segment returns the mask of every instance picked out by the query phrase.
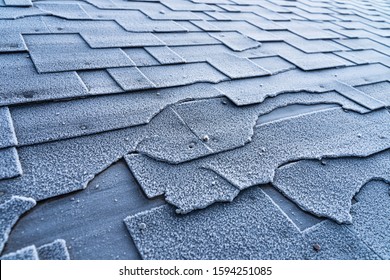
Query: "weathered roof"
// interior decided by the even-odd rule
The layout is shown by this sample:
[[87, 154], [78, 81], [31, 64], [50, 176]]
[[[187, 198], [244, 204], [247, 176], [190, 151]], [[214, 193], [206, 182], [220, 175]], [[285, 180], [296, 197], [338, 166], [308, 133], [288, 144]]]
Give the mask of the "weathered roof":
[[334, 259], [390, 259], [389, 187], [390, 153], [390, 5], [387, 1], [277, 0], [40, 0], [0, 0], [0, 233], [0, 252], [4, 259]]

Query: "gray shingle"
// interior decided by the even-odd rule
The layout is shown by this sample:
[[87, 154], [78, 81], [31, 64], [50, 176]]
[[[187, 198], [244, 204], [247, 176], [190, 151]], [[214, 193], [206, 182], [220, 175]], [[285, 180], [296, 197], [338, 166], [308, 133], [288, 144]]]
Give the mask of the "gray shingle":
[[353, 217], [353, 223], [347, 227], [355, 233], [356, 233], [358, 237], [374, 251], [384, 259], [390, 259], [390, 234], [389, 227], [390, 229], [389, 216], [390, 203], [389, 194], [389, 185], [384, 182], [377, 181], [373, 181], [364, 186], [356, 196], [357, 203], [353, 204], [351, 209], [351, 213]]
[[384, 82], [380, 83], [376, 83], [357, 87], [357, 88], [365, 93], [370, 96], [386, 104], [387, 108], [388, 107], [390, 106], [390, 93], [389, 95], [390, 89], [390, 82]]
[[[387, 80], [388, 67], [376, 64], [371, 65], [367, 65], [311, 72], [305, 72], [297, 70], [293, 70], [278, 74], [273, 76], [247, 80], [231, 81], [221, 83], [215, 86], [237, 105], [244, 105], [262, 102], [267, 97], [274, 96], [286, 92], [296, 92], [301, 91], [322, 92], [336, 89], [331, 87], [338, 84], [334, 82], [337, 75], [337, 80], [352, 86], [378, 82]], [[359, 76], [355, 75], [359, 72]], [[289, 80], [289, 83], [284, 82]]]
[[39, 9], [35, 7], [31, 7], [27, 9], [22, 9], [19, 7], [1, 7], [0, 10], [0, 18], [3, 19], [14, 19], [21, 18], [29, 16], [46, 15], [49, 13], [45, 12], [44, 12]]
[[21, 34], [17, 33], [2, 33], [0, 30], [0, 53], [3, 52], [12, 52], [28, 50], [25, 44]]
[[0, 149], [0, 180], [2, 180], [16, 177], [22, 175], [22, 168], [19, 159], [17, 150], [13, 147], [8, 148]]
[[34, 7], [36, 7], [43, 11], [51, 14], [57, 16], [68, 19], [90, 19], [89, 15], [87, 15], [87, 14], [78, 3], [57, 3], [53, 2], [49, 3], [42, 2], [34, 3]]
[[277, 74], [281, 72], [283, 72], [294, 69], [296, 67], [278, 56], [273, 57], [255, 58], [250, 60], [252, 61], [258, 65], [262, 67], [268, 71], [272, 74]]
[[[283, 166], [276, 171], [274, 185], [303, 209], [319, 216], [328, 217], [340, 223], [348, 222], [352, 222], [352, 217], [349, 212], [351, 207], [351, 201], [353, 197], [365, 183], [376, 178], [390, 181], [388, 173], [390, 166], [390, 152], [383, 152], [363, 159], [358, 158], [324, 159], [322, 161], [310, 160], [305, 160]], [[378, 139], [389, 136], [384, 132], [376, 132], [375, 135]], [[365, 137], [357, 133], [354, 138]], [[300, 174], [300, 176], [294, 176], [294, 174]], [[355, 141], [352, 137], [351, 141]]]
[[88, 98], [76, 100], [59, 102], [54, 102], [16, 107], [12, 108], [12, 115], [14, 120], [16, 132], [18, 136], [20, 145], [27, 145], [41, 143], [49, 141], [71, 138], [78, 136], [85, 135], [145, 124], [150, 122], [154, 116], [158, 114], [162, 109], [171, 104], [191, 98], [209, 98], [218, 96], [221, 94], [210, 85], [200, 84], [169, 89], [162, 89], [158, 91], [154, 91], [133, 92], [130, 99], [128, 94], [121, 94]]
[[339, 56], [349, 60], [355, 63], [359, 64], [376, 63], [380, 63], [388, 67], [390, 67], [390, 57], [387, 55], [378, 52], [373, 50], [364, 50], [358, 51], [354, 50], [356, 51], [346, 52], [337, 52], [336, 54]]
[[233, 202], [228, 204], [219, 204], [207, 209], [207, 211], [200, 211], [183, 216], [176, 216], [172, 207], [163, 206], [126, 218], [125, 223], [143, 258], [148, 259], [272, 259], [276, 256], [280, 259], [300, 259], [305, 258], [308, 247], [301, 236], [298, 229], [286, 218], [265, 194], [258, 187], [246, 192]]
[[24, 38], [29, 49], [29, 52], [37, 69], [41, 73], [45, 73], [74, 70], [95, 69], [113, 67], [133, 66], [134, 64], [121, 49], [91, 49], [83, 39], [79, 35], [73, 34], [66, 35], [60, 34], [56, 35], [24, 35]]
[[32, 0], [4, 0], [4, 2], [6, 6], [23, 7], [31, 7], [33, 5], [31, 1]]
[[153, 82], [149, 79], [136, 67], [127, 67], [125, 68], [116, 68], [108, 69], [109, 73], [114, 79], [124, 90], [129, 91], [147, 89], [154, 88], [155, 86]]
[[78, 74], [87, 88], [89, 93], [95, 95], [99, 94], [118, 93], [123, 92], [123, 90], [108, 73], [106, 70], [93, 70], [89, 71], [79, 71]]
[[13, 123], [8, 107], [0, 107], [0, 149], [17, 145], [17, 141], [14, 129]]
[[237, 32], [219, 32], [217, 33], [208, 33], [212, 36], [220, 41], [225, 45], [234, 51], [243, 51], [248, 49], [255, 48], [260, 46], [260, 43], [257, 42]]
[[185, 63], [186, 61], [170, 48], [166, 46], [162, 47], [149, 47], [145, 48], [147, 52], [148, 52], [162, 64], [174, 64]]
[[220, 42], [216, 40], [212, 37], [207, 34], [208, 33], [198, 32], [190, 32], [186, 33], [160, 33], [156, 34], [157, 37], [164, 42], [169, 46], [178, 46], [199, 45], [205, 45], [220, 44]]
[[143, 48], [123, 48], [123, 50], [131, 59], [138, 67], [141, 66], [153, 66], [160, 65], [160, 63], [153, 57]]
[[37, 204], [33, 199], [29, 198], [16, 196], [12, 196], [11, 198], [0, 205], [0, 234], [1, 232], [0, 239], [0, 253], [1, 253], [8, 238], [12, 228], [15, 223], [16, 223], [20, 216], [29, 210]]
[[[305, 231], [304, 236], [308, 243], [312, 245], [312, 249], [310, 253], [310, 259], [319, 259], [332, 260], [334, 259], [341, 260], [376, 259], [380, 259], [378, 255], [374, 252], [361, 240], [354, 234], [349, 231], [346, 227], [330, 221], [324, 221]], [[317, 251], [313, 247], [317, 246]]]
[[[75, 72], [56, 73], [44, 74], [38, 74], [30, 58], [24, 54], [4, 54], [0, 56], [0, 68], [2, 71], [0, 77], [0, 104], [5, 105], [23, 103], [41, 100], [50, 100], [64, 98], [83, 96], [88, 94], [84, 85], [78, 76]], [[18, 80], [14, 78], [18, 76]]]
[[[351, 113], [346, 113], [337, 108], [329, 110], [317, 112], [293, 118], [272, 122], [257, 126], [250, 142], [238, 149], [234, 149], [178, 165], [179, 161], [172, 156], [172, 151], [163, 149], [167, 145], [160, 144], [156, 146], [159, 141], [149, 142], [144, 142], [136, 147], [138, 151], [158, 160], [173, 163], [165, 174], [170, 177], [171, 182], [182, 186], [189, 185], [188, 190], [192, 185], [191, 181], [182, 181], [178, 175], [178, 170], [184, 168], [182, 165], [191, 165], [193, 169], [207, 169], [213, 171], [240, 189], [271, 182], [273, 178], [275, 169], [285, 163], [304, 158], [317, 158], [329, 156], [344, 156], [348, 155], [365, 156], [380, 151], [389, 147], [388, 124], [389, 115], [384, 110], [366, 115]], [[145, 191], [150, 185], [149, 173], [137, 172], [139, 166], [130, 164], [130, 168], [137, 174], [138, 181]], [[192, 206], [186, 204], [185, 212], [196, 209], [198, 205], [204, 205], [203, 199], [210, 201], [208, 196], [201, 197], [197, 194], [197, 199]], [[167, 186], [163, 184], [159, 185], [158, 180], [153, 187], [159, 186], [161, 194]], [[181, 162], [195, 158], [187, 155]], [[172, 196], [169, 202], [178, 205], [181, 201], [172, 201]], [[356, 136], [357, 129], [362, 134], [361, 138]], [[213, 133], [208, 136], [213, 140]], [[382, 134], [385, 138], [377, 137]], [[286, 131], [292, 134], [287, 136]], [[327, 129], [322, 128], [327, 124]], [[149, 162], [153, 162], [150, 158]]]
[[242, 58], [229, 54], [225, 53], [221, 53], [210, 57], [207, 60], [210, 64], [223, 73], [232, 79], [241, 78], [271, 75], [268, 71], [246, 58]]
[[68, 252], [65, 240], [59, 239], [57, 239], [51, 243], [43, 245], [37, 248], [38, 256], [40, 260], [68, 260], [70, 259], [69, 252]]
[[162, 66], [140, 67], [141, 72], [155, 84], [158, 88], [178, 86], [181, 85], [186, 85], [200, 82], [204, 82], [217, 83], [227, 79], [224, 75], [219, 72], [207, 63], [190, 63], [192, 64], [174, 65]]
[[2, 260], [39, 260], [38, 255], [36, 247], [33, 245], [21, 249], [15, 252], [10, 253], [2, 256], [0, 258]]

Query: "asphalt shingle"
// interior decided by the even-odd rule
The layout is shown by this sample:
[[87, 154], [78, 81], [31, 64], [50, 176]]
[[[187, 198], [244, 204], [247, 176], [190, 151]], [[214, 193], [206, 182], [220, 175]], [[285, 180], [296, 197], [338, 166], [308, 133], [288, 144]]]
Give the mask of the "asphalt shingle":
[[9, 148], [6, 148], [0, 149], [0, 180], [12, 178], [22, 175], [22, 168], [19, 159], [17, 150], [13, 147]]

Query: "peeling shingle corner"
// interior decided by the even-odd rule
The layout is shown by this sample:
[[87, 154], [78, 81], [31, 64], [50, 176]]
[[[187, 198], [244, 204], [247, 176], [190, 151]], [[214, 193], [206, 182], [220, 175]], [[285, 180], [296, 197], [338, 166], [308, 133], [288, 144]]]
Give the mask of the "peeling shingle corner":
[[62, 239], [57, 239], [51, 243], [43, 245], [37, 248], [38, 251], [38, 255], [40, 260], [69, 260], [70, 258], [68, 250], [66, 245], [66, 241]]
[[37, 250], [35, 246], [33, 245], [26, 247], [19, 250], [18, 251], [7, 254], [0, 257], [1, 260], [37, 260], [39, 259]]

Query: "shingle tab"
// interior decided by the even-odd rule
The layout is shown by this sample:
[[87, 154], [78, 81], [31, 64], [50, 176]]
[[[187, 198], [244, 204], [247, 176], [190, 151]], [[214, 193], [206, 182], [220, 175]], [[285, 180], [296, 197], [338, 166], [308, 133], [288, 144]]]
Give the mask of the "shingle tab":
[[18, 251], [7, 254], [0, 257], [1, 260], [38, 260], [38, 254], [35, 246], [33, 245], [26, 247], [19, 250]]
[[[38, 74], [30, 58], [24, 54], [4, 54], [0, 56], [0, 69], [3, 70], [0, 76], [0, 104], [4, 105], [43, 100], [51, 100], [56, 99], [82, 96], [87, 95], [87, 90], [75, 72], [56, 73], [42, 74]], [[18, 76], [18, 80], [14, 78]]]
[[123, 48], [122, 50], [127, 54], [136, 65], [137, 66], [153, 66], [160, 65], [160, 63], [143, 48]]
[[41, 73], [45, 73], [65, 71], [91, 69], [95, 69], [113, 67], [133, 66], [135, 64], [126, 55], [122, 50], [113, 48], [111, 49], [91, 49], [79, 35], [70, 34], [70, 35], [58, 35], [24, 35], [24, 38], [29, 49], [29, 52], [37, 69]]
[[123, 92], [123, 90], [108, 73], [106, 70], [92, 70], [88, 71], [79, 71], [78, 74], [81, 79], [87, 88], [90, 94], [101, 94], [116, 93]]
[[149, 47], [145, 48], [147, 52], [148, 52], [162, 64], [174, 64], [185, 63], [186, 61], [170, 48], [166, 46], [164, 47]]
[[143, 74], [138, 68], [134, 67], [127, 67], [125, 68], [116, 68], [108, 69], [108, 71], [115, 81], [125, 90], [137, 90], [154, 88], [155, 87], [154, 83]]
[[270, 75], [268, 71], [254, 63], [246, 58], [241, 58], [233, 55], [222, 53], [208, 58], [207, 60], [210, 64], [223, 73], [229, 77], [233, 79], [240, 78], [252, 77]]
[[217, 39], [234, 51], [243, 51], [248, 49], [255, 48], [260, 46], [260, 43], [257, 42], [252, 39], [248, 38], [237, 32], [220, 32], [216, 33], [210, 33], [210, 35]]
[[170, 206], [163, 206], [126, 218], [125, 223], [143, 258], [148, 259], [273, 259], [276, 255], [280, 259], [301, 259], [306, 255], [308, 246], [304, 241], [298, 230], [279, 210], [265, 194], [260, 189], [256, 188], [245, 193], [232, 203], [216, 205], [206, 210], [178, 217]]
[[68, 260], [70, 259], [69, 252], [68, 252], [65, 240], [61, 239], [58, 239], [49, 244], [45, 244], [37, 248], [38, 256], [40, 260]]
[[13, 122], [9, 111], [8, 107], [0, 107], [0, 149], [17, 145], [17, 141], [16, 136], [14, 130]]
[[215, 39], [207, 34], [206, 33], [198, 32], [190, 32], [186, 33], [182, 33], [184, 34], [176, 33], [160, 33], [156, 34], [157, 37], [164, 42], [169, 46], [178, 46], [197, 45], [201, 45], [220, 44], [220, 42]]
[[0, 180], [12, 178], [22, 175], [22, 168], [19, 159], [17, 150], [13, 147], [9, 148], [0, 149]]
[[186, 85], [200, 82], [204, 82], [217, 83], [228, 79], [222, 74], [207, 63], [190, 63], [192, 64], [174, 65], [162, 66], [140, 67], [141, 72], [154, 83], [157, 87], [161, 88], [166, 87], [170, 87], [182, 85]]
[[87, 14], [78, 3], [51, 3], [39, 2], [34, 4], [34, 6], [45, 12], [47, 12], [53, 15], [68, 19], [90, 19], [89, 15], [87, 15]]

